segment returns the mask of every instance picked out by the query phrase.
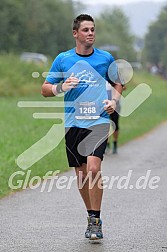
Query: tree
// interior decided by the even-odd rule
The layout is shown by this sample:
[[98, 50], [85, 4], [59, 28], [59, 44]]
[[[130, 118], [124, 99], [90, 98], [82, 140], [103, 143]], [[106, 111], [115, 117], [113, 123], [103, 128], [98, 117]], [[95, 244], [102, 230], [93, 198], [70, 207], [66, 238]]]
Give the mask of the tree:
[[158, 18], [155, 22], [150, 25], [149, 30], [145, 38], [145, 42], [144, 53], [145, 57], [144, 60], [154, 65], [163, 64], [167, 70], [167, 67], [167, 21], [167, 7], [165, 7], [161, 12]]
[[4, 51], [8, 52], [11, 51], [15, 52], [28, 51], [41, 52], [53, 56], [61, 51], [69, 49], [73, 44], [73, 38], [71, 32], [71, 22], [74, 18], [75, 12], [72, 0], [6, 0], [1, 0], [0, 19], [1, 26], [0, 27], [1, 40], [0, 41], [0, 51]]
[[43, 0], [39, 1], [33, 0], [23, 0], [25, 8], [24, 10], [25, 18], [23, 22], [24, 29], [22, 29], [23, 35], [20, 37], [24, 38], [22, 42], [22, 47], [26, 48], [23, 50], [28, 50], [39, 51], [53, 56], [61, 51], [66, 50], [71, 47], [73, 41], [72, 39], [70, 23], [74, 16], [74, 11], [72, 1], [66, 0], [67, 1], [59, 0]]
[[134, 36], [131, 35], [129, 31], [130, 30], [129, 26], [129, 22], [127, 17], [124, 14], [119, 8], [113, 8], [115, 9], [105, 10], [96, 21], [97, 30], [96, 41], [97, 46], [101, 46], [107, 44], [115, 45], [119, 47], [119, 49], [116, 53], [117, 58], [123, 58], [129, 61], [133, 61], [137, 58], [136, 57], [135, 51], [133, 46], [134, 42]]
[[18, 46], [19, 34], [21, 22], [21, 12], [22, 14], [21, 7], [21, 1], [17, 0], [13, 1], [14, 0], [1, 0], [0, 17], [0, 33], [1, 37], [0, 42], [0, 50], [2, 51], [6, 51], [8, 52], [14, 49], [15, 50], [17, 50]]

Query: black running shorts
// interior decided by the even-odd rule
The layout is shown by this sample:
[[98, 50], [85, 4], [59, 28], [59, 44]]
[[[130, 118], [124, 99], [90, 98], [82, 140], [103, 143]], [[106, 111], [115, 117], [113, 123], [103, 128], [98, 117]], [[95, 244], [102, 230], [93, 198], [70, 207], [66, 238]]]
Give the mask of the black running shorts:
[[82, 165], [83, 163], [87, 163], [87, 157], [90, 156], [94, 156], [99, 157], [102, 161], [103, 159], [103, 155], [105, 151], [107, 143], [107, 140], [109, 132], [110, 124], [98, 124], [100, 125], [93, 126], [89, 128], [80, 128], [76, 127], [66, 128], [65, 140], [66, 144], [66, 150], [69, 166], [70, 167], [78, 167]]

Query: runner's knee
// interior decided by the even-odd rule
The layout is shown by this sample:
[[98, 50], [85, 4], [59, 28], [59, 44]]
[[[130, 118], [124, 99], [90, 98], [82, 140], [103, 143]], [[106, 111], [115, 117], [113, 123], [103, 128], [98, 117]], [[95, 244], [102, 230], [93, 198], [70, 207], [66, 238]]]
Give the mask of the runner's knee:
[[89, 166], [88, 170], [90, 174], [91, 173], [92, 178], [94, 179], [100, 171], [98, 166], [94, 165], [90, 165], [92, 166]]

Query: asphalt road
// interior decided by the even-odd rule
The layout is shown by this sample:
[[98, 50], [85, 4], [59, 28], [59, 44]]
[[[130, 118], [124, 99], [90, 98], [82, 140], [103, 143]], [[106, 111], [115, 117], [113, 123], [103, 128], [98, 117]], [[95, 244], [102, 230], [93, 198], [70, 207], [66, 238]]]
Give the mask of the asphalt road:
[[[55, 179], [52, 188], [48, 180], [43, 192], [40, 192], [42, 184], [36, 189], [29, 189], [18, 192], [5, 198], [0, 201], [0, 251], [7, 252], [48, 252], [52, 251], [59, 252], [84, 252], [88, 251], [97, 252], [163, 252], [167, 251], [167, 144], [167, 123], [165, 123], [143, 137], [140, 138], [120, 147], [118, 155], [109, 154], [105, 156], [102, 167], [104, 183], [105, 187], [102, 205], [102, 214], [104, 238], [102, 242], [98, 244], [90, 243], [84, 236], [85, 229], [87, 224], [85, 208], [76, 187], [76, 181], [73, 182], [71, 188], [69, 183], [70, 179], [75, 176], [74, 171], [67, 172]], [[68, 181], [63, 183], [62, 176], [68, 176]], [[49, 185], [52, 190], [48, 192]], [[64, 189], [59, 188], [64, 185]], [[66, 189], [68, 185], [70, 189]]]

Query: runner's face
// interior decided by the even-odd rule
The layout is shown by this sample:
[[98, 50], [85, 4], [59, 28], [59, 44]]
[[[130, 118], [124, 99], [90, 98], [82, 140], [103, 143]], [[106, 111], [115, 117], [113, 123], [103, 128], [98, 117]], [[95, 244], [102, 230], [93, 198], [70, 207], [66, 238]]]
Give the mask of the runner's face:
[[80, 23], [80, 27], [79, 27], [78, 31], [73, 31], [73, 34], [76, 39], [82, 44], [87, 45], [93, 45], [93, 44], [95, 40], [95, 30], [94, 23], [91, 21], [84, 21]]

